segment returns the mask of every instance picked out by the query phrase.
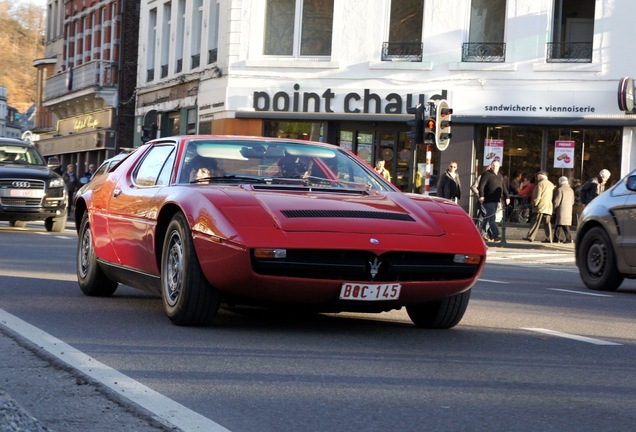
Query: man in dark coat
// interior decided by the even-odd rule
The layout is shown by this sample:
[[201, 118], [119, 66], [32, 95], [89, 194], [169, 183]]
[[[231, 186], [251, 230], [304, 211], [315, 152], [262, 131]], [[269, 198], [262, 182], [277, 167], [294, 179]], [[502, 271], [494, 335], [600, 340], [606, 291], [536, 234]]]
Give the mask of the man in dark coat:
[[610, 176], [610, 172], [606, 169], [602, 169], [597, 176], [593, 178], [588, 180], [581, 188], [580, 195], [583, 206], [587, 205], [596, 197], [604, 192], [606, 184]]
[[449, 163], [449, 167], [441, 177], [437, 187], [437, 196], [449, 199], [457, 203], [461, 198], [461, 184], [459, 175], [457, 171], [458, 165], [454, 160]]
[[510, 202], [509, 195], [503, 177], [499, 174], [500, 164], [499, 159], [495, 159], [489, 166], [487, 170], [482, 173], [478, 187], [479, 195], [479, 203], [482, 205], [485, 216], [483, 221], [482, 232], [486, 232], [486, 226], [489, 226], [491, 235], [493, 236], [492, 240], [497, 241], [501, 240], [496, 222], [496, 214], [498, 206], [503, 196], [507, 206]]

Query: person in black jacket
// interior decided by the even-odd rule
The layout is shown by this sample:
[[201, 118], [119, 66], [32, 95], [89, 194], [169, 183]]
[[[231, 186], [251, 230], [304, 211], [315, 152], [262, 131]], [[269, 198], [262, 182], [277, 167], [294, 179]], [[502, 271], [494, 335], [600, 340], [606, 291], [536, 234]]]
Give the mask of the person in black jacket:
[[437, 196], [449, 199], [457, 203], [461, 198], [461, 184], [459, 175], [457, 171], [458, 166], [457, 162], [453, 160], [449, 164], [448, 168], [440, 179], [437, 188]]
[[500, 160], [496, 159], [490, 165], [487, 170], [482, 173], [478, 188], [479, 196], [479, 202], [483, 209], [485, 216], [482, 224], [482, 232], [486, 232], [487, 226], [489, 226], [492, 240], [497, 241], [501, 240], [495, 218], [498, 206], [503, 196], [507, 206], [510, 202], [508, 191], [501, 174], [499, 174], [500, 164]]
[[581, 186], [580, 194], [580, 198], [583, 205], [584, 206], [590, 203], [592, 200], [605, 191], [606, 184], [610, 176], [610, 172], [606, 169], [602, 169], [596, 177], [590, 179]]

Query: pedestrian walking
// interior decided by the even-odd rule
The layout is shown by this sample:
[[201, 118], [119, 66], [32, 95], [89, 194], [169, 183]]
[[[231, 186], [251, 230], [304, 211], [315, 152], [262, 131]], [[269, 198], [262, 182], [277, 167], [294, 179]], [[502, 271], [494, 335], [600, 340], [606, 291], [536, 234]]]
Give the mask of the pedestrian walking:
[[[558, 187], [554, 193], [554, 199], [553, 203], [554, 211], [554, 219], [555, 226], [553, 242], [558, 243], [572, 243], [572, 239], [570, 227], [572, 225], [573, 217], [572, 219], [575, 196], [574, 192], [570, 186], [568, 177], [563, 176], [558, 179]], [[562, 230], [565, 238], [562, 240], [560, 236]]]
[[482, 211], [485, 216], [481, 228], [482, 232], [486, 232], [489, 228], [492, 238], [486, 238], [485, 240], [501, 241], [498, 228], [496, 224], [496, 215], [498, 207], [501, 203], [502, 197], [505, 201], [506, 207], [510, 202], [508, 192], [502, 176], [499, 171], [501, 165], [499, 160], [496, 158], [482, 174], [478, 186], [479, 198], [479, 202], [482, 207]]
[[524, 239], [530, 242], [534, 242], [537, 232], [543, 223], [546, 236], [545, 243], [552, 243], [553, 235], [550, 221], [553, 213], [553, 206], [554, 184], [549, 181], [547, 172], [540, 171], [536, 174], [537, 180], [533, 195], [533, 223]]

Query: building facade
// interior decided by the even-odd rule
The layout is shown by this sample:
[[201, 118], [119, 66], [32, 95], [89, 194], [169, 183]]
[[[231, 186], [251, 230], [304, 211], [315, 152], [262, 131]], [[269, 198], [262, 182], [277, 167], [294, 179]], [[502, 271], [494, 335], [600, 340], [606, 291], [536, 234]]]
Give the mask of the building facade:
[[[502, 159], [505, 175], [520, 170], [532, 176], [537, 169], [545, 169], [554, 177], [565, 175], [585, 180], [606, 167], [616, 179], [636, 165], [636, 117], [620, 110], [616, 100], [620, 77], [636, 73], [628, 55], [630, 37], [622, 19], [636, 13], [636, 3], [613, 0], [561, 0], [547, 1], [464, 0], [452, 2], [413, 0], [166, 0], [141, 3], [135, 139], [182, 133], [243, 134], [294, 137], [331, 142], [351, 149], [370, 164], [383, 157], [395, 183], [403, 190], [416, 189], [415, 171], [427, 160], [425, 146], [412, 146], [405, 133], [409, 131], [407, 108], [443, 95], [454, 109], [451, 144], [444, 152], [431, 148], [432, 173], [443, 172], [449, 160], [458, 160], [464, 186], [489, 163], [492, 150]], [[568, 164], [554, 159], [564, 151], [556, 143], [568, 145]], [[469, 199], [467, 185], [462, 201]]]
[[33, 132], [38, 146], [44, 156], [58, 156], [63, 166], [75, 164], [77, 172], [83, 173], [90, 163], [98, 164], [117, 153], [121, 147], [132, 147], [132, 138], [134, 131], [134, 100], [136, 81], [130, 77], [135, 75], [137, 55], [139, 4], [122, 0], [90, 1], [79, 1], [48, 0], [45, 57], [34, 61], [34, 65], [38, 70], [38, 86], [36, 93], [36, 118]]

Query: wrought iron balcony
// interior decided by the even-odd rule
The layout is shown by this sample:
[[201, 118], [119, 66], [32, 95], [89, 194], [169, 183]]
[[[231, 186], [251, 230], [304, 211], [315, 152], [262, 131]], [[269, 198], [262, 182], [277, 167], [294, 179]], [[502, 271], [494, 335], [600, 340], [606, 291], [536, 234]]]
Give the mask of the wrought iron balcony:
[[212, 50], [208, 50], [208, 64], [216, 63], [217, 61], [217, 59], [218, 49], [210, 49]]
[[464, 43], [462, 47], [462, 62], [505, 62], [505, 53], [506, 43], [492, 43], [480, 42], [478, 43]]
[[101, 60], [94, 60], [52, 76], [46, 79], [44, 94], [44, 100], [51, 100], [78, 91], [93, 87], [116, 87], [118, 72], [116, 62]]
[[193, 54], [195, 55], [191, 55], [191, 69], [195, 69], [199, 67], [200, 65], [200, 54]]
[[180, 73], [182, 71], [183, 65], [183, 59], [178, 59], [177, 61], [176, 70], [175, 68], [175, 73]]
[[567, 63], [571, 62], [588, 63], [592, 63], [592, 57], [593, 43], [581, 42], [557, 43], [547, 43], [547, 54], [546, 58], [548, 63]]
[[168, 65], [166, 64], [161, 66], [161, 78], [164, 78], [168, 76]]
[[422, 60], [423, 44], [419, 42], [384, 42], [382, 48], [381, 61], [402, 60], [414, 62], [421, 62]]
[[148, 69], [147, 72], [147, 77], [146, 81], [149, 82], [153, 81], [154, 79], [155, 72], [154, 68], [152, 69]]

